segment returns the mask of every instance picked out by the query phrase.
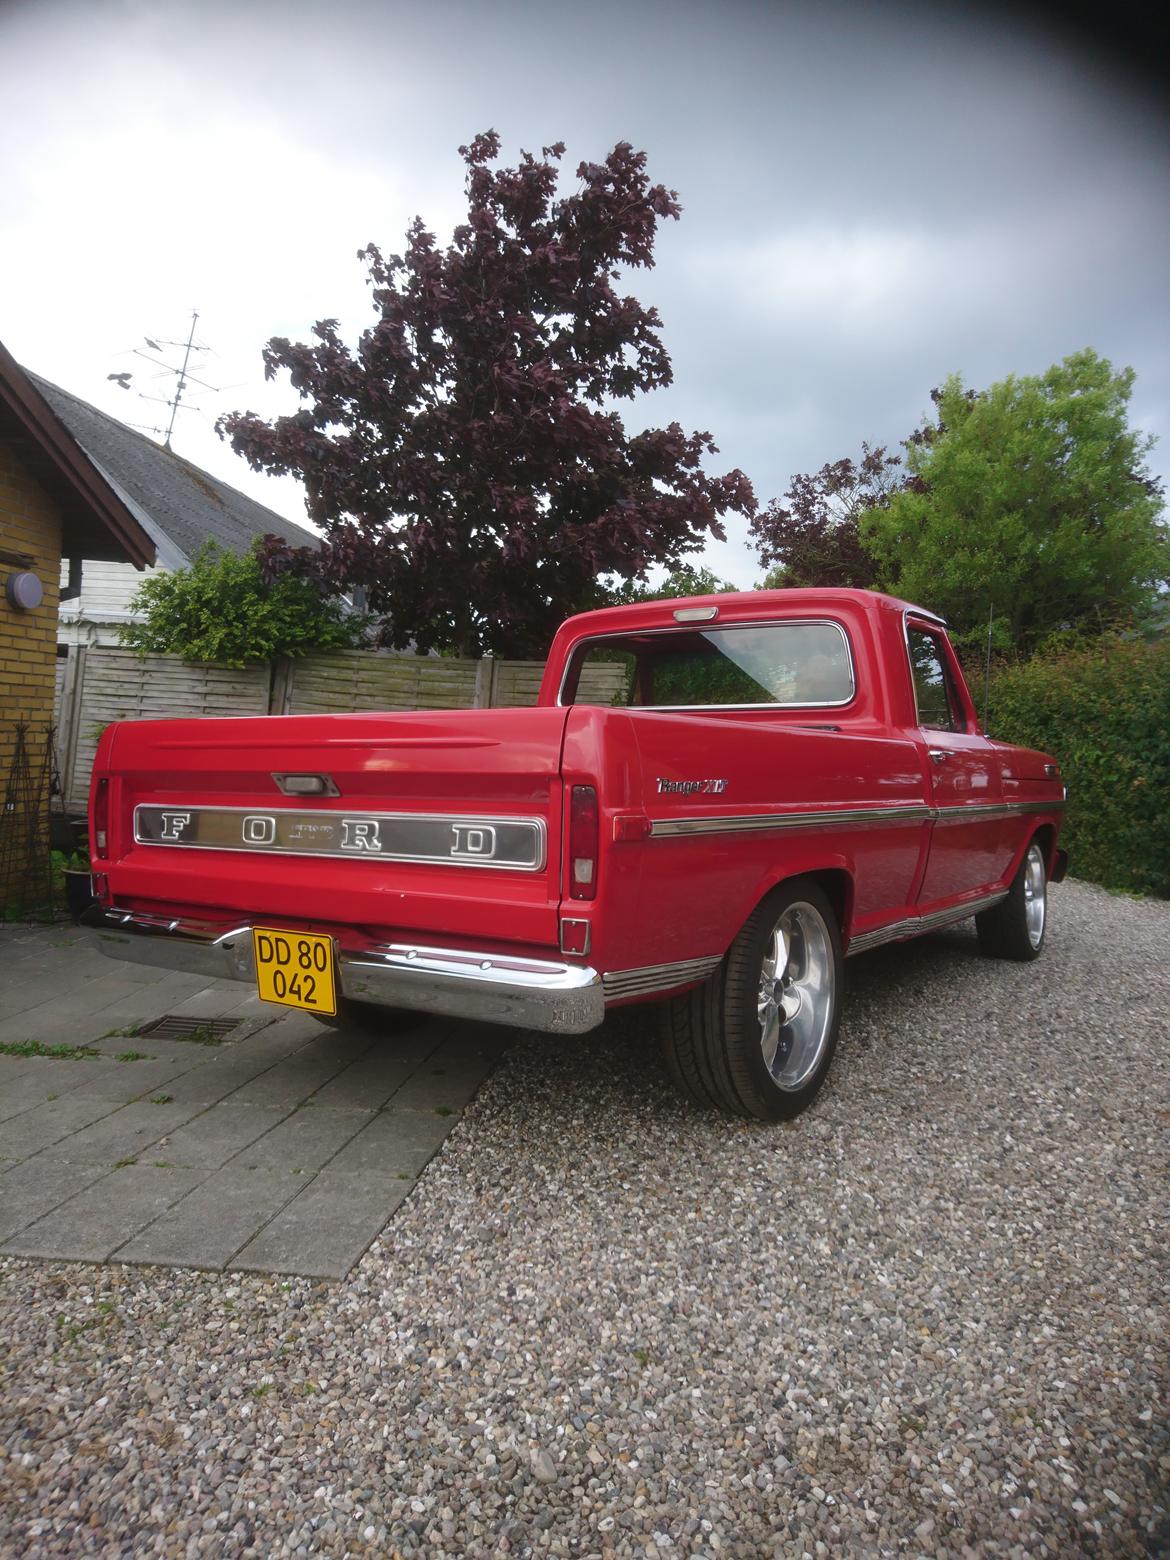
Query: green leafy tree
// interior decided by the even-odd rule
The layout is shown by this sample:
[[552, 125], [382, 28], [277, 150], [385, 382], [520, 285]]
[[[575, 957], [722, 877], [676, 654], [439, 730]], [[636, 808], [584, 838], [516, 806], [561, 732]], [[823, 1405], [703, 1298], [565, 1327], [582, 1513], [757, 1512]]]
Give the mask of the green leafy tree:
[[739, 587], [718, 577], [714, 572], [706, 568], [683, 564], [668, 574], [660, 585], [655, 587], [641, 582], [634, 582], [613, 588], [607, 594], [605, 605], [622, 605], [664, 599], [672, 599], [735, 592]]
[[370, 620], [366, 615], [348, 612], [340, 598], [325, 596], [313, 581], [286, 574], [267, 584], [263, 578], [256, 548], [243, 555], [223, 550], [209, 541], [188, 567], [147, 577], [131, 601], [131, 610], [144, 614], [143, 620], [123, 626], [119, 631], [122, 642], [142, 654], [178, 654], [188, 661], [208, 661], [237, 666], [347, 647], [361, 643]]
[[1127, 417], [1134, 376], [1131, 368], [1114, 373], [1108, 361], [1085, 349], [1035, 377], [1008, 377], [979, 395], [964, 389], [957, 375], [932, 394], [937, 416], [906, 441], [909, 482], [860, 515], [860, 542], [875, 557], [883, 586], [946, 615], [960, 640], [985, 635], [990, 611], [998, 648], [1027, 654], [1060, 633], [1097, 634], [1148, 615], [1170, 573], [1170, 544], [1162, 517], [1162, 492], [1145, 464], [1154, 440], [1130, 428]]

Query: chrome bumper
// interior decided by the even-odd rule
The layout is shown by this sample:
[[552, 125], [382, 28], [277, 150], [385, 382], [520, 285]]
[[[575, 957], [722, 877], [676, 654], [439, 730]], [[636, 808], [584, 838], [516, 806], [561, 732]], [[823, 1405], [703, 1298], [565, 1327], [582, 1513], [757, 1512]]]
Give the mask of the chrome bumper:
[[[342, 994], [353, 1001], [516, 1026], [551, 1033], [581, 1034], [601, 1024], [606, 1002], [601, 978], [595, 970], [548, 960], [392, 943], [348, 947], [337, 939], [338, 971]], [[256, 984], [250, 924], [225, 930], [225, 923], [164, 917], [93, 905], [82, 917], [82, 924], [96, 932], [97, 947], [109, 957], [141, 964]]]

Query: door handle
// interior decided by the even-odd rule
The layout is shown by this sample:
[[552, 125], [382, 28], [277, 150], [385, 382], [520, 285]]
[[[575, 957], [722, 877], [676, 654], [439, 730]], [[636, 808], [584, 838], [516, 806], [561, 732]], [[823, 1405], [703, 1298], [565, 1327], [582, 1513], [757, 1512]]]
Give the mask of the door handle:
[[951, 754], [946, 750], [931, 747], [928, 751], [929, 756], [935, 765], [941, 765], [948, 761]]

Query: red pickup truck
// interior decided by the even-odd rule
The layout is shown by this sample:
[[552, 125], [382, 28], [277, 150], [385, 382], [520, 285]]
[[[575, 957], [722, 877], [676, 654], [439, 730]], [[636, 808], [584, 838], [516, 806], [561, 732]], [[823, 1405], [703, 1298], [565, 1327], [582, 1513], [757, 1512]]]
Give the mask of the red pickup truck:
[[97, 903], [86, 918], [109, 956], [254, 983], [260, 996], [338, 1023], [394, 1010], [461, 1015], [561, 1034], [588, 1032], [613, 1005], [656, 1002], [668, 1069], [689, 1097], [752, 1117], [795, 1116], [823, 1083], [837, 1041], [844, 957], [974, 916], [984, 951], [1027, 961], [1044, 943], [1047, 882], [1064, 874], [1057, 842], [1065, 793], [1053, 758], [985, 738], [941, 619], [906, 603], [864, 590], [789, 590], [652, 602], [573, 617], [556, 633], [536, 708], [116, 723], [103, 733], [94, 770], [90, 823]]

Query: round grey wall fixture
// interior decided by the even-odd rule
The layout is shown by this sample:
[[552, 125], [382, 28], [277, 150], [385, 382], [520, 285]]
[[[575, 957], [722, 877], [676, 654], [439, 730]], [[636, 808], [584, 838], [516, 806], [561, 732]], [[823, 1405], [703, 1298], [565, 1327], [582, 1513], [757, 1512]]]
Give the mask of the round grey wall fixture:
[[31, 571], [22, 571], [9, 574], [6, 583], [6, 596], [10, 605], [19, 610], [33, 610], [41, 604], [44, 594], [42, 581], [37, 574]]

